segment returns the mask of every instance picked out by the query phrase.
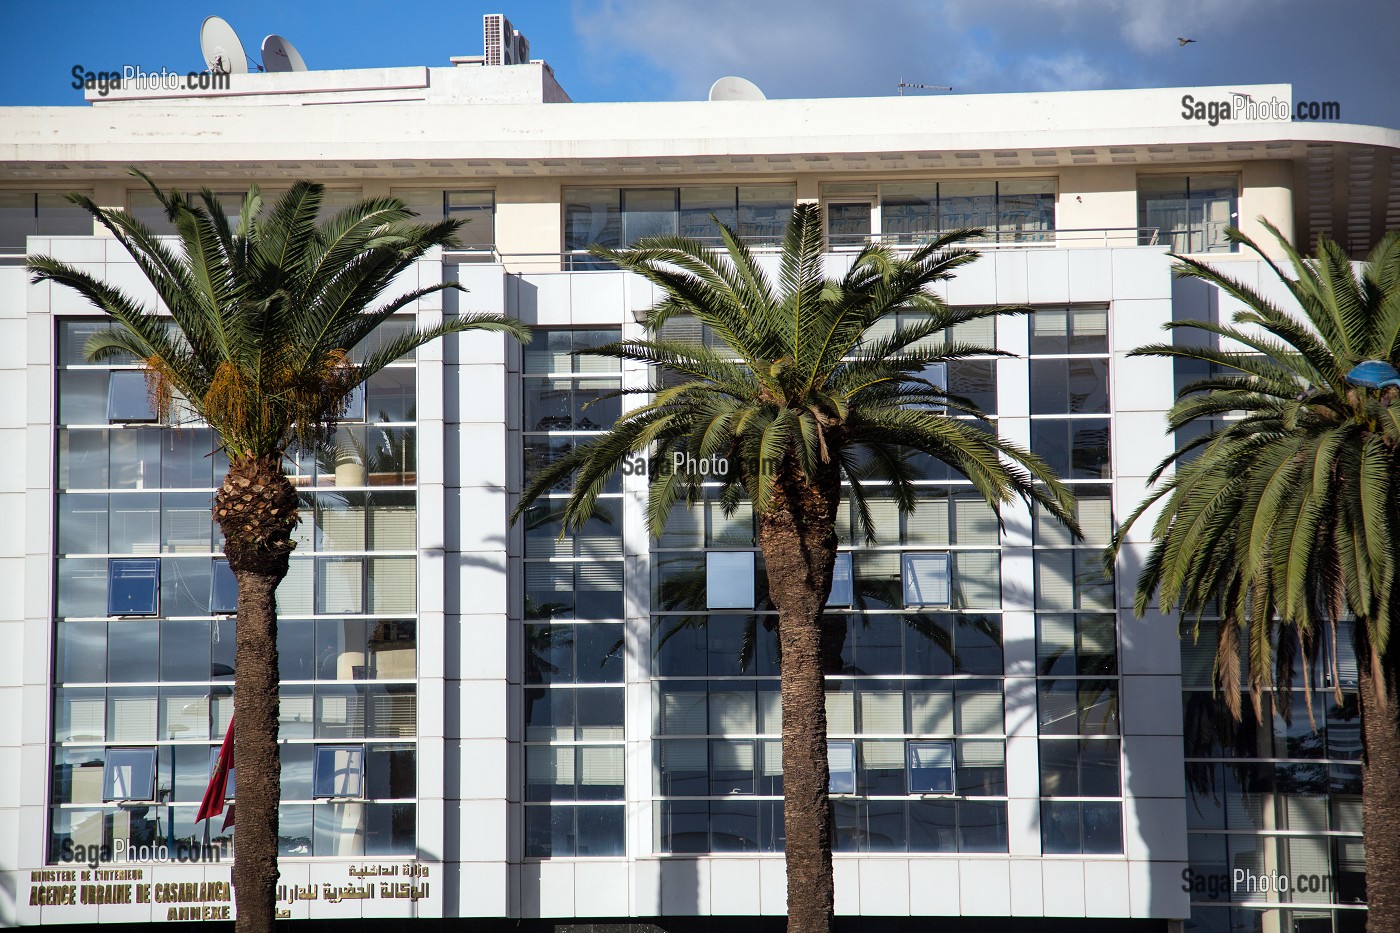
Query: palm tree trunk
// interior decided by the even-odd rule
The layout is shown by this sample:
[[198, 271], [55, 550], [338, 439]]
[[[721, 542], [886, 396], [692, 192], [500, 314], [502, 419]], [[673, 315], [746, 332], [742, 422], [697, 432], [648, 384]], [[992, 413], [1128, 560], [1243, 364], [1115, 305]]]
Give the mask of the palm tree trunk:
[[236, 457], [216, 497], [215, 515], [225, 535], [225, 553], [238, 584], [234, 702], [235, 708], [234, 765], [237, 770], [237, 809], [233, 879], [238, 933], [271, 933], [275, 924], [280, 783], [280, 760], [277, 742], [279, 677], [275, 589], [288, 572], [288, 557], [294, 545], [290, 535], [298, 519], [298, 494], [282, 471], [279, 457]]
[[277, 743], [279, 674], [276, 647], [276, 621], [274, 591], [280, 578], [246, 571], [236, 574], [239, 583], [236, 654], [234, 763], [237, 770], [237, 807], [233, 879], [238, 933], [270, 933], [274, 927], [277, 879], [278, 809], [280, 794], [280, 761]]
[[1397, 688], [1397, 667], [1394, 647], [1382, 658], [1379, 685], [1363, 654], [1359, 659], [1360, 685], [1359, 699], [1365, 753], [1363, 759], [1363, 822], [1366, 866], [1367, 928], [1372, 933], [1400, 931], [1400, 779], [1400, 692]]
[[782, 754], [789, 933], [829, 933], [834, 911], [834, 886], [831, 849], [831, 822], [824, 680], [821, 650], [821, 618], [830, 590], [837, 543], [832, 520], [839, 497], [839, 484], [833, 493], [795, 485], [777, 493], [782, 499], [759, 518], [759, 542], [766, 562], [770, 598], [779, 612], [779, 644], [781, 655]]

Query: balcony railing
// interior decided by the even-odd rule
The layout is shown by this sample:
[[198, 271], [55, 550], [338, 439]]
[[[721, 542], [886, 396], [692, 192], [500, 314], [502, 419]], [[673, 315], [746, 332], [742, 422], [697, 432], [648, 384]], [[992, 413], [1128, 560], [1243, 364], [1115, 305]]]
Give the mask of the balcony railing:
[[[969, 246], [984, 251], [1065, 247], [1074, 248], [1123, 248], [1143, 246], [1176, 248], [1190, 245], [1182, 240], [1183, 232], [1166, 230], [1156, 227], [1113, 227], [1024, 231], [994, 231], [968, 242]], [[450, 251], [444, 255], [449, 261], [461, 263], [498, 263], [515, 273], [615, 271], [615, 267], [582, 251], [543, 253], [510, 253], [495, 251], [474, 250], [470, 251]], [[848, 236], [827, 236], [826, 250], [835, 255], [852, 254], [868, 244], [884, 244], [901, 253], [911, 252], [931, 241], [937, 234], [899, 234]], [[764, 239], [746, 244], [759, 256], [777, 253], [781, 247], [780, 242]], [[718, 250], [723, 248], [718, 238], [700, 239], [707, 246]], [[1209, 237], [1200, 242], [1211, 242]]]

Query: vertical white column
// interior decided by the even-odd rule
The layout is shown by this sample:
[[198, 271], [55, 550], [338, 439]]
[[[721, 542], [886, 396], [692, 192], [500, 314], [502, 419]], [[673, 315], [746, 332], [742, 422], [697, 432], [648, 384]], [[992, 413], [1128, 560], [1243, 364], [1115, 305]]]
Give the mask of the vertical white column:
[[[1034, 571], [1030, 509], [1019, 500], [1003, 508], [1004, 528], [1001, 557], [1006, 734], [1006, 763], [1008, 802], [1008, 851], [1011, 856], [1039, 856], [1040, 850], [1039, 785], [1035, 667], [1036, 638], [1034, 608]], [[1028, 450], [1031, 443], [1029, 393], [1029, 316], [1008, 316], [997, 319], [997, 348], [1015, 356], [997, 360], [998, 431], [1003, 438]], [[1024, 253], [1012, 267], [1011, 254], [995, 253], [978, 262], [997, 262], [997, 302], [1023, 304], [1028, 300]], [[1038, 285], [1032, 280], [1028, 285], [1033, 291]]]
[[[1124, 830], [1130, 916], [1187, 916], [1189, 897], [1181, 891], [1180, 876], [1186, 857], [1184, 783], [1182, 767], [1180, 649], [1174, 620], [1154, 611], [1139, 619], [1132, 610], [1138, 572], [1150, 545], [1151, 515], [1134, 525], [1116, 566], [1120, 685], [1120, 727], [1123, 745]], [[1121, 521], [1141, 502], [1149, 488], [1148, 476], [1175, 447], [1174, 437], [1167, 431], [1165, 415], [1175, 395], [1171, 360], [1127, 356], [1135, 347], [1172, 339], [1162, 328], [1173, 316], [1170, 262], [1163, 249], [1140, 248], [1111, 250], [1112, 300], [1110, 319], [1115, 517]]]
[[[0, 708], [8, 711], [0, 720], [0, 773], [9, 776], [0, 782], [0, 876], [15, 898], [0, 897], [0, 926], [40, 922], [39, 912], [18, 896], [27, 877], [20, 871], [44, 864], [47, 829], [50, 641], [52, 622], [49, 606], [52, 551], [49, 541], [53, 434], [51, 284], [27, 285], [23, 265], [0, 267], [0, 390], [8, 402], [0, 408], [0, 449], [10, 453], [0, 460], [0, 523], [6, 531], [0, 543], [0, 592], [8, 593], [0, 613]], [[49, 241], [29, 240], [30, 251], [48, 252]]]
[[[427, 673], [441, 678], [442, 797], [445, 808], [443, 853], [456, 884], [443, 903], [447, 915], [501, 917], [511, 915], [513, 898], [508, 864], [518, 848], [518, 766], [510, 751], [519, 730], [514, 699], [519, 678], [511, 651], [512, 584], [509, 555], [518, 553], [518, 534], [508, 528], [507, 482], [518, 459], [519, 433], [512, 434], [511, 366], [519, 367], [515, 341], [495, 333], [468, 332], [441, 342], [440, 359], [420, 360], [420, 407], [420, 431], [437, 430], [438, 475], [420, 474], [420, 521], [422, 529], [437, 528], [436, 538], [420, 540], [420, 555], [440, 561], [441, 627], [436, 646], [420, 642], [420, 652], [436, 652], [420, 675], [420, 693]], [[506, 313], [506, 277], [499, 264], [449, 264], [442, 273], [461, 282], [469, 292], [444, 292], [442, 313]], [[420, 471], [434, 468], [420, 445]], [[427, 492], [438, 483], [442, 493]], [[426, 739], [420, 719], [420, 743]]]

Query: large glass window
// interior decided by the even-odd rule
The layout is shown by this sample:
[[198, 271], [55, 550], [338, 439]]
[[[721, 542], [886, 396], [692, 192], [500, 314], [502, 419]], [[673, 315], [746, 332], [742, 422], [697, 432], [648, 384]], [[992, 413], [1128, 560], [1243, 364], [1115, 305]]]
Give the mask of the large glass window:
[[1235, 175], [1139, 175], [1138, 182], [1139, 240], [1142, 245], [1166, 245], [1177, 253], [1234, 252], [1238, 246], [1225, 238], [1225, 228], [1238, 224], [1239, 177]]
[[26, 238], [30, 236], [87, 236], [93, 234], [93, 221], [91, 215], [83, 208], [68, 201], [65, 191], [0, 191], [0, 252], [23, 252], [26, 247]]
[[1055, 180], [1051, 178], [904, 182], [874, 185], [842, 183], [822, 185], [822, 195], [826, 208], [827, 235], [832, 248], [859, 246], [873, 237], [891, 245], [920, 244], [943, 232], [966, 228], [981, 228], [988, 239], [1005, 242], [1033, 242], [1051, 239], [1055, 226]]
[[1038, 503], [1033, 510], [1033, 548], [1036, 615], [1042, 846], [1046, 854], [1115, 854], [1122, 851], [1122, 795], [1119, 768], [1116, 600], [1113, 577], [1104, 570], [1101, 556], [1114, 531], [1109, 441], [1110, 409], [1108, 310], [1100, 305], [1040, 308], [1030, 319], [1031, 447], [1072, 485], [1083, 538], [1077, 540]]
[[[237, 588], [210, 513], [215, 484], [229, 465], [208, 427], [151, 424], [144, 374], [127, 357], [98, 365], [84, 361], [82, 346], [106, 321], [70, 318], [56, 322], [58, 393], [54, 671], [53, 795], [50, 841], [230, 843], [217, 821], [195, 824], [194, 817], [209, 776], [210, 761], [230, 726], [236, 655]], [[290, 451], [285, 465], [302, 492], [296, 554], [278, 595], [283, 777], [283, 852], [305, 855], [412, 855], [416, 847], [416, 498], [412, 443], [416, 413], [416, 373], [410, 357], [377, 374], [364, 393], [365, 420], [351, 428], [341, 453]], [[358, 749], [364, 776], [359, 790], [315, 774], [319, 749]], [[354, 755], [327, 765], [323, 754], [320, 772], [351, 771]], [[401, 333], [408, 321], [393, 320], [386, 329]]]
[[[624, 792], [623, 695], [623, 682], [624, 630], [622, 507], [620, 477], [598, 499], [595, 516], [580, 529], [561, 535], [567, 482], [525, 514], [524, 624], [525, 789], [525, 854], [530, 857], [603, 856], [624, 853]], [[561, 329], [536, 332], [535, 340], [523, 350], [523, 434], [527, 475], [573, 445], [592, 441], [618, 417], [621, 368], [617, 360], [581, 355], [577, 352], [622, 339], [617, 329]], [[628, 190], [627, 227], [636, 235], [649, 235], [674, 222], [675, 189]]]
[[736, 229], [745, 240], [755, 245], [772, 245], [780, 242], [795, 200], [795, 185], [703, 186], [672, 188], [563, 188], [564, 249], [574, 267], [587, 268], [598, 264], [583, 253], [594, 244], [612, 247], [628, 246], [641, 237], [680, 234], [718, 244], [718, 235], [710, 216]]
[[[872, 543], [861, 534], [849, 494], [836, 521], [840, 546], [821, 644], [826, 693], [835, 840], [837, 851], [1006, 852], [1007, 820], [999, 526], [995, 514], [967, 480], [930, 458], [910, 458], [916, 472], [914, 512], [902, 515], [890, 490], [877, 480], [866, 483], [868, 513], [878, 538]], [[782, 851], [782, 719], [778, 679], [777, 618], [766, 595], [767, 573], [755, 547], [755, 518], [747, 502], [726, 510], [716, 486], [705, 488], [697, 502], [675, 508], [652, 550], [653, 789], [657, 852]], [[929, 380], [976, 406], [987, 420], [997, 418], [995, 365], [987, 359], [956, 359]], [[719, 610], [709, 591], [717, 566], [737, 556], [744, 561], [739, 575], [755, 583], [753, 595]], [[715, 346], [716, 337], [691, 319], [675, 318], [667, 324], [666, 338]], [[938, 339], [992, 345], [995, 333], [987, 321], [973, 321]], [[922, 319], [912, 314], [883, 323], [876, 338]], [[969, 420], [980, 417], [948, 407], [946, 414]]]
[[494, 245], [494, 192], [490, 190], [451, 190], [411, 187], [395, 187], [390, 189], [390, 195], [403, 201], [405, 205], [418, 214], [419, 222], [431, 222], [446, 219], [461, 219], [464, 223], [456, 233], [462, 249], [475, 250], [490, 250]]

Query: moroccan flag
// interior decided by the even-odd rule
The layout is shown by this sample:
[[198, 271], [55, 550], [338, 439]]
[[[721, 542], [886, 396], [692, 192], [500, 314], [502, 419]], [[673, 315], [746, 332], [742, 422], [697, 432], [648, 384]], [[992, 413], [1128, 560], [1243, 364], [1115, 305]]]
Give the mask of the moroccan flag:
[[[234, 765], [234, 722], [232, 716], [229, 726], [196, 817], [196, 822], [204, 821], [217, 815], [225, 810], [225, 799], [229, 774]], [[228, 806], [228, 815], [223, 824], [224, 830], [233, 824], [233, 805]]]

